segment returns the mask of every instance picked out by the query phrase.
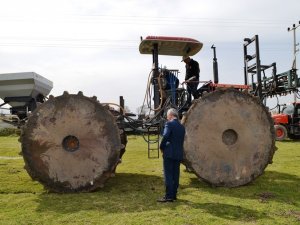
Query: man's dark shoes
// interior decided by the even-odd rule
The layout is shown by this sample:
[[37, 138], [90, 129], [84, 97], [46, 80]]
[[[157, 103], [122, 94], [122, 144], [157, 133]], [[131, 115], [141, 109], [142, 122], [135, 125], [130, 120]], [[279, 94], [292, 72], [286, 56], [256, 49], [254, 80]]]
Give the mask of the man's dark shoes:
[[157, 202], [163, 203], [168, 202], [172, 202], [175, 200], [164, 197], [161, 197], [163, 198], [157, 200]]

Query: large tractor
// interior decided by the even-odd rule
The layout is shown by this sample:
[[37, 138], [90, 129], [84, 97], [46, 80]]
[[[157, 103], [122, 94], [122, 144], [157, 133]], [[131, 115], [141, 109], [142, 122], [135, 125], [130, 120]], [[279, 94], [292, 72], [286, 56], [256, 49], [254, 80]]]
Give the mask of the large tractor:
[[[158, 136], [165, 120], [165, 113], [168, 108], [173, 107], [179, 110], [186, 132], [184, 147], [184, 164], [200, 178], [214, 186], [234, 187], [247, 184], [261, 175], [268, 164], [272, 162], [272, 158], [275, 150], [275, 133], [272, 119], [267, 109], [262, 102], [265, 97], [276, 94], [277, 77], [275, 73], [273, 79], [261, 78], [261, 71], [268, 68], [260, 64], [257, 35], [251, 39], [245, 39], [244, 49], [245, 57], [245, 83], [241, 85], [222, 84], [218, 83], [217, 61], [214, 53], [214, 82], [210, 81], [205, 83], [199, 90], [199, 98], [193, 101], [191, 105], [186, 105], [186, 88], [176, 86], [178, 70], [168, 70], [158, 66], [158, 55], [186, 56], [192, 56], [198, 53], [204, 44], [196, 40], [188, 38], [150, 36], [141, 41], [139, 48], [140, 54], [152, 54], [153, 66], [148, 81], [147, 92], [154, 94], [149, 96], [150, 108], [153, 107], [153, 114], [148, 118], [139, 121], [133, 119], [123, 111], [124, 105], [124, 99], [120, 97], [120, 110], [116, 111], [109, 106], [98, 101], [96, 97], [86, 97], [80, 92], [76, 94], [70, 94], [66, 92], [61, 96], [45, 98], [50, 92], [52, 85], [48, 80], [39, 76], [34, 76], [24, 79], [23, 75], [0, 75], [0, 96], [4, 101], [12, 106], [11, 111], [20, 116], [20, 121], [23, 125], [20, 139], [26, 169], [31, 177], [40, 182], [51, 191], [60, 192], [80, 192], [92, 191], [103, 186], [105, 182], [114, 172], [125, 150], [127, 141], [125, 129], [127, 125], [144, 134], [155, 134]], [[247, 46], [253, 42], [257, 44], [256, 54], [252, 55], [247, 54]], [[152, 143], [158, 145], [160, 139], [150, 140], [148, 135], [148, 152]], [[22, 108], [22, 113], [14, 109], [15, 103]], [[248, 67], [248, 62], [256, 58], [257, 62]], [[294, 81], [299, 82], [296, 73], [292, 70]], [[256, 82], [253, 81], [253, 76], [257, 76]], [[32, 90], [22, 91], [25, 87]], [[250, 75], [252, 82], [247, 81]], [[292, 91], [298, 89], [288, 89]]]
[[[192, 56], [198, 53], [204, 44], [196, 40], [188, 38], [149, 36], [141, 42], [139, 49], [141, 54], [152, 54], [153, 61], [152, 82], [154, 97], [154, 110], [157, 110], [156, 117], [163, 116], [164, 109], [170, 107], [176, 107], [182, 115], [182, 122], [186, 129], [186, 135], [184, 145], [184, 164], [200, 178], [214, 186], [218, 186], [235, 187], [249, 183], [262, 174], [267, 165], [272, 162], [272, 158], [275, 150], [275, 144], [273, 123], [270, 114], [259, 98], [250, 93], [250, 86], [246, 83], [241, 85], [223, 84], [219, 84], [217, 60], [214, 45], [213, 72], [214, 82], [210, 81], [201, 81], [205, 84], [198, 89], [200, 97], [193, 101], [192, 105], [187, 106], [185, 101], [182, 98], [186, 99], [186, 91], [181, 88], [174, 88], [170, 90], [165, 90], [161, 84], [164, 79], [165, 69], [158, 68], [158, 55], [162, 55], [181, 56], [185, 55]], [[250, 40], [249, 44], [255, 40]]]

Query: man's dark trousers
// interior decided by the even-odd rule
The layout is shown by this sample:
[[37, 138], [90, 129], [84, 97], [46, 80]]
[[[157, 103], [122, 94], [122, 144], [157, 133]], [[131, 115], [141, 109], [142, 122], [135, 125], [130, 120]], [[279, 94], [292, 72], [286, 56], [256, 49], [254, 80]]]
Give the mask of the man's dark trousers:
[[188, 91], [187, 99], [187, 103], [190, 104], [191, 104], [191, 98], [192, 94], [195, 100], [196, 99], [199, 97], [197, 93], [197, 88], [199, 83], [197, 82], [193, 83], [188, 83], [187, 86], [187, 93]]
[[164, 173], [164, 177], [166, 190], [166, 194], [165, 198], [168, 199], [176, 199], [177, 191], [179, 185], [180, 165], [180, 160], [176, 160], [169, 158], [164, 158], [163, 161]]

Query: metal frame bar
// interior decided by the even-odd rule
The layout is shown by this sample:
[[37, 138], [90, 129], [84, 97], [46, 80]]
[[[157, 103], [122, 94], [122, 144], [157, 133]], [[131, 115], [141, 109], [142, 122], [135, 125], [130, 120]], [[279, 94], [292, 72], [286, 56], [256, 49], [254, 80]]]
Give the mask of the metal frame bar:
[[159, 88], [158, 79], [159, 75], [158, 60], [158, 45], [156, 42], [154, 45], [153, 43], [153, 48], [152, 52], [153, 58], [153, 64], [154, 68], [153, 69], [154, 73], [153, 74], [153, 78], [152, 82], [154, 89], [154, 94], [153, 98], [154, 102], [154, 107], [156, 110], [159, 106], [160, 102]]

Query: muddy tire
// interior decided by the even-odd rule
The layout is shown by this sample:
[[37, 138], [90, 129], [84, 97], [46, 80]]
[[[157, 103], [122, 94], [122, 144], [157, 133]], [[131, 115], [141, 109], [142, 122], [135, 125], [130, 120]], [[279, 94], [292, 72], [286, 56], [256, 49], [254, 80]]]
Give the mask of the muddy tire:
[[92, 191], [103, 186], [107, 179], [110, 177], [119, 161], [120, 149], [125, 147], [121, 143], [119, 131], [112, 114], [106, 109], [94, 98], [90, 98], [83, 96], [81, 92], [77, 95], [70, 95], [65, 92], [62, 96], [52, 97], [46, 102], [39, 106], [33, 113], [28, 120], [27, 124], [23, 127], [21, 136], [22, 150], [26, 169], [32, 178], [42, 183], [48, 190], [56, 192], [82, 192]]
[[244, 185], [252, 181], [262, 174], [267, 165], [272, 162], [272, 158], [275, 150], [275, 136], [273, 122], [271, 117], [265, 106], [260, 103], [258, 99], [248, 94], [232, 89], [220, 90], [210, 93], [195, 101], [183, 119], [183, 123], [186, 129], [186, 134], [184, 146], [184, 163], [193, 170], [198, 177], [214, 186], [234, 187]]

